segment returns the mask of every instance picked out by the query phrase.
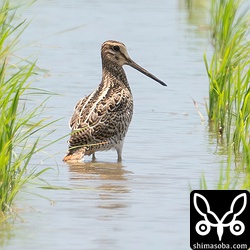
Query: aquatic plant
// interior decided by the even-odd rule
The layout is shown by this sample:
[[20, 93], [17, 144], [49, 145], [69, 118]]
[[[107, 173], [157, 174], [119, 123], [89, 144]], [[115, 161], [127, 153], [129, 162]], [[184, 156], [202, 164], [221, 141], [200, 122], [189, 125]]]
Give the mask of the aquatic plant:
[[0, 212], [5, 215], [12, 210], [12, 203], [17, 194], [25, 183], [41, 175], [47, 169], [43, 169], [38, 171], [36, 167], [28, 168], [31, 158], [40, 150], [45, 146], [39, 148], [38, 145], [40, 138], [37, 132], [50, 125], [50, 123], [45, 123], [46, 118], [41, 118], [45, 101], [36, 107], [28, 108], [28, 103], [32, 98], [32, 93], [36, 92], [37, 95], [46, 93], [44, 91], [32, 88], [31, 84], [37, 74], [36, 62], [31, 63], [27, 60], [15, 57], [14, 52], [19, 42], [19, 38], [27, 26], [24, 21], [16, 24], [15, 14], [19, 7], [11, 7], [10, 0], [6, 0], [1, 3], [0, 18], [0, 63], [1, 61], [0, 75], [0, 152]]
[[249, 24], [250, 16], [248, 10], [249, 8], [245, 6], [243, 0], [227, 0], [223, 1], [211, 0], [211, 25], [212, 33], [211, 40], [214, 50], [210, 64], [210, 66], [205, 53], [204, 59], [209, 81], [209, 102], [207, 106], [208, 117], [210, 122], [221, 137], [226, 139], [226, 143], [228, 147], [233, 147], [236, 160], [240, 160], [241, 165], [247, 167], [250, 172], [250, 119], [249, 115], [250, 109], [250, 92], [249, 88], [250, 78], [250, 51], [249, 30]]
[[[217, 183], [216, 189], [250, 189], [250, 56], [249, 25], [250, 19], [249, 8], [244, 0], [228, 0], [222, 1], [212, 0], [210, 8], [211, 32], [211, 41], [213, 48], [213, 52], [210, 64], [205, 53], [204, 59], [209, 81], [209, 102], [206, 106], [209, 120], [210, 131], [216, 131], [219, 145], [226, 152], [226, 161], [222, 159], [220, 173]], [[204, 173], [200, 180], [200, 188], [205, 189], [209, 188]]]

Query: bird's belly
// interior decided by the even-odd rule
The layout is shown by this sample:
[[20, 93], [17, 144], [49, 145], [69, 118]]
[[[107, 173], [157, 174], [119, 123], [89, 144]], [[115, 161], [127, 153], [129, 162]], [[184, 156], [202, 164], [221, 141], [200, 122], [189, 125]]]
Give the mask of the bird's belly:
[[96, 152], [101, 151], [107, 151], [113, 149], [119, 148], [123, 143], [125, 136], [121, 139], [111, 138], [105, 141], [106, 142], [101, 142], [86, 146], [85, 153], [85, 155], [90, 155]]

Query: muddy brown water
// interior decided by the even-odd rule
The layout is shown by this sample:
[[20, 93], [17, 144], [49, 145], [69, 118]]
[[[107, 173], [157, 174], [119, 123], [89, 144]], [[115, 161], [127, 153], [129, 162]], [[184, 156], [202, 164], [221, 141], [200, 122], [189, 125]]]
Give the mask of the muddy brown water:
[[[116, 163], [116, 151], [97, 153], [97, 162], [92, 163], [90, 158], [86, 157], [86, 164], [69, 165], [61, 161], [67, 149], [66, 138], [49, 147], [44, 154], [35, 157], [31, 163], [35, 165], [40, 163], [38, 168], [53, 167], [41, 177], [56, 188], [48, 189], [40, 188], [47, 185], [38, 182], [26, 186], [17, 199], [15, 205], [22, 220], [17, 219], [11, 229], [1, 235], [1, 245], [3, 249], [17, 250], [22, 249], [144, 249], [189, 249], [189, 202], [190, 184], [194, 189], [199, 187], [201, 173], [204, 172], [211, 189], [216, 182], [220, 168], [220, 158], [215, 154], [216, 144], [208, 129], [206, 121], [202, 123], [191, 98], [202, 104], [208, 93], [208, 82], [203, 61], [203, 53], [209, 46], [205, 23], [206, 17], [204, 7], [195, 0], [191, 10], [187, 8], [186, 1], [182, 0], [130, 1], [82, 1], [40, 0], [24, 11], [22, 16], [32, 21], [24, 34], [22, 44], [32, 44], [21, 52], [37, 56], [39, 68], [48, 70], [46, 76], [36, 83], [38, 87], [57, 93], [48, 100], [47, 115], [54, 119], [63, 118], [49, 128], [56, 131], [45, 140], [54, 140], [69, 132], [68, 121], [78, 100], [95, 89], [101, 80], [100, 47], [105, 40], [112, 39], [125, 43], [131, 58], [168, 84], [165, 88], [131, 68], [124, 67], [133, 92], [135, 108], [133, 119], [125, 141], [122, 164]], [[200, 110], [206, 118], [205, 107], [199, 103]]]

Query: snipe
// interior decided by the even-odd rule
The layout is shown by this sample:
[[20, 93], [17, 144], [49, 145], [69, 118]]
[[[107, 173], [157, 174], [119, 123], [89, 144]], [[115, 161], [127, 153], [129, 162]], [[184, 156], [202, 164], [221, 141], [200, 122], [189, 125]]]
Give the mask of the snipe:
[[125, 136], [132, 118], [133, 110], [133, 99], [130, 87], [127, 80], [123, 65], [128, 65], [132, 67], [161, 84], [161, 85], [166, 86], [166, 84], [137, 64], [128, 55], [126, 47], [123, 43], [109, 40], [103, 43], [101, 48], [102, 68], [102, 81], [96, 90], [89, 95], [80, 100], [76, 105], [73, 115], [70, 121], [70, 127], [72, 131], [69, 141], [69, 148], [67, 153], [63, 160], [66, 161], [82, 161], [85, 154], [86, 155], [93, 155], [93, 160], [95, 157], [95, 152], [98, 151], [108, 150], [113, 148], [116, 149], [118, 156], [118, 161], [121, 161], [122, 157], [122, 150]]

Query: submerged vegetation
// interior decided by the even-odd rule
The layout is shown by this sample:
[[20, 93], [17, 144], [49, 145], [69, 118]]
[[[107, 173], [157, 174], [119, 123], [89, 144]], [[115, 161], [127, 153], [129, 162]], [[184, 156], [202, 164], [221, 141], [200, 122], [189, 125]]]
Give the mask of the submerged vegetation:
[[[249, 27], [250, 21], [249, 6], [245, 6], [244, 0], [228, 0], [222, 1], [212, 0], [210, 13], [211, 23], [211, 38], [213, 49], [213, 53], [210, 64], [205, 54], [204, 59], [209, 81], [209, 102], [207, 105], [207, 111], [210, 125], [218, 135], [219, 140], [225, 142], [228, 158], [226, 167], [221, 174], [218, 188], [231, 188], [235, 187], [235, 177], [232, 177], [231, 167], [235, 166], [245, 173], [246, 178], [243, 186], [249, 188], [250, 158], [250, 52]], [[203, 182], [202, 187], [206, 186], [202, 177]], [[221, 183], [226, 180], [226, 185]]]
[[[30, 60], [22, 59], [14, 55], [21, 35], [27, 26], [24, 21], [17, 23], [16, 14], [19, 8], [12, 6], [9, 0], [6, 0], [1, 3], [0, 18], [0, 63], [1, 61], [0, 73], [0, 141], [0, 213], [5, 216], [2, 217], [3, 221], [6, 214], [12, 211], [12, 203], [22, 186], [30, 180], [36, 178], [47, 169], [37, 171], [37, 167], [27, 168], [33, 155], [43, 148], [39, 149], [38, 144], [40, 140], [39, 135], [36, 133], [48, 125], [45, 121], [46, 119], [40, 116], [43, 111], [44, 102], [33, 108], [28, 108], [28, 103], [32, 98], [41, 99], [40, 95], [45, 93], [44, 91], [32, 88], [31, 84], [37, 74], [37, 68], [35, 62], [30, 63]], [[33, 95], [35, 92], [37, 96]]]

